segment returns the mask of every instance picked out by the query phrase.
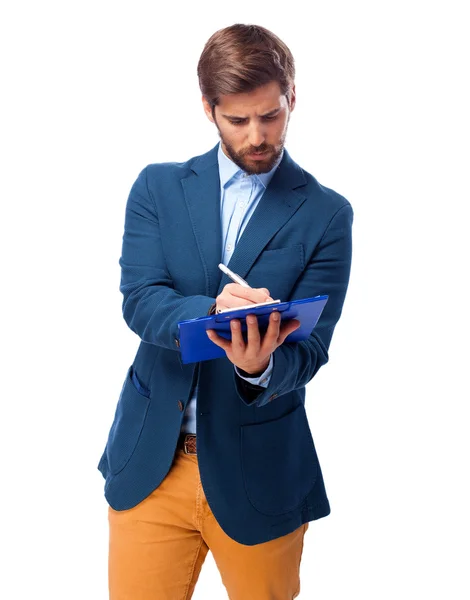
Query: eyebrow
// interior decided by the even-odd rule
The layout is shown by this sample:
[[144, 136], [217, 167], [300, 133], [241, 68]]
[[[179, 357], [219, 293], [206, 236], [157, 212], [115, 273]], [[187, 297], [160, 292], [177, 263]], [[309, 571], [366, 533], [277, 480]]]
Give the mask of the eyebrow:
[[[273, 116], [278, 113], [282, 110], [282, 107], [278, 107], [262, 115], [259, 116], [262, 117], [260, 118]], [[249, 117], [243, 117], [231, 115], [228, 115], [222, 114], [223, 117], [227, 119], [241, 120], [245, 120]]]

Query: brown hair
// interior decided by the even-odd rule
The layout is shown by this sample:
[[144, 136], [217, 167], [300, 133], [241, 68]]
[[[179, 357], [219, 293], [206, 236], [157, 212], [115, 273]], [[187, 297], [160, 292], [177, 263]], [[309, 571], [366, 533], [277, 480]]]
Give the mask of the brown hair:
[[201, 92], [213, 109], [219, 102], [220, 95], [249, 92], [262, 85], [275, 81], [279, 83], [282, 93], [290, 99], [290, 93], [294, 83], [295, 71], [294, 60], [289, 48], [274, 34], [261, 26], [253, 25], [236, 24], [215, 32], [206, 43], [198, 63], [197, 71]]

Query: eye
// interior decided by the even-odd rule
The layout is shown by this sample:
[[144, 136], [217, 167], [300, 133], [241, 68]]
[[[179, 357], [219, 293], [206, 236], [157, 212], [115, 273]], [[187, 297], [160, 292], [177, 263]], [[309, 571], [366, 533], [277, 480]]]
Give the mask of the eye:
[[245, 123], [245, 120], [240, 119], [234, 120], [231, 119], [229, 120], [230, 124], [237, 126], [237, 125], [241, 125]]
[[278, 115], [273, 115], [275, 116], [266, 116], [262, 117], [264, 121], [272, 121], [276, 119]]

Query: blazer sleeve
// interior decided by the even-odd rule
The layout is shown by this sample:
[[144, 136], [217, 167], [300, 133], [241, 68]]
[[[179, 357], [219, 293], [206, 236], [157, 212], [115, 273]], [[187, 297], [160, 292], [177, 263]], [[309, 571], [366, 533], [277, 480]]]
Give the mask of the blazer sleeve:
[[305, 386], [328, 360], [328, 350], [335, 326], [340, 317], [349, 281], [352, 251], [352, 233], [353, 211], [351, 205], [347, 202], [331, 218], [319, 243], [290, 297], [294, 300], [328, 293], [329, 298], [317, 325], [307, 340], [295, 343], [284, 343], [274, 351], [273, 371], [267, 388], [250, 385], [235, 375], [235, 384], [240, 398], [247, 404], [262, 406], [282, 395]]
[[166, 266], [162, 248], [160, 230], [155, 203], [149, 191], [147, 181], [147, 167], [139, 175], [131, 189], [126, 205], [125, 222], [121, 256], [119, 262], [121, 269], [120, 290], [123, 295], [122, 309], [124, 318], [130, 329], [136, 333], [142, 341], [178, 351], [179, 347], [179, 339], [178, 322], [184, 320], [206, 315], [215, 299], [204, 295], [184, 296], [174, 289], [174, 285]]

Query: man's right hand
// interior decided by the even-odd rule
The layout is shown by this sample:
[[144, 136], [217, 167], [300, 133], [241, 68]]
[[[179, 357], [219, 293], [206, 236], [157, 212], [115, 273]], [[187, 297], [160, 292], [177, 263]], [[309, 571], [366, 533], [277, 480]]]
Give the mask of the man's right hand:
[[272, 301], [269, 290], [266, 288], [248, 288], [236, 283], [228, 283], [223, 289], [220, 295], [216, 297], [216, 312], [227, 309], [231, 309], [251, 304], [251, 303], [255, 304], [263, 302]]

